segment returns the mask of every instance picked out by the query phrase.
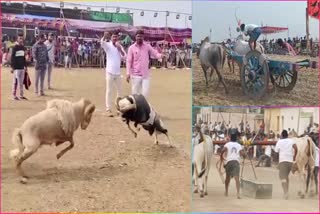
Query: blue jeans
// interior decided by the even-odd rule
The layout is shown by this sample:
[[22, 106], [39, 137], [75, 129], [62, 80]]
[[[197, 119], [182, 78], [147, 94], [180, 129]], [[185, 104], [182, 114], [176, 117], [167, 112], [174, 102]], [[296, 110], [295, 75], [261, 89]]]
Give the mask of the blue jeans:
[[45, 76], [47, 68], [45, 67], [40, 67], [35, 70], [35, 93], [38, 93], [39, 92], [38, 88], [39, 90], [39, 80], [40, 82], [40, 94], [43, 94], [44, 90], [44, 84]]
[[252, 42], [258, 41], [257, 40], [261, 34], [261, 32], [262, 32], [260, 27], [256, 27], [258, 28], [254, 28], [253, 31], [252, 31], [249, 33], [248, 33], [250, 37], [249, 41]]

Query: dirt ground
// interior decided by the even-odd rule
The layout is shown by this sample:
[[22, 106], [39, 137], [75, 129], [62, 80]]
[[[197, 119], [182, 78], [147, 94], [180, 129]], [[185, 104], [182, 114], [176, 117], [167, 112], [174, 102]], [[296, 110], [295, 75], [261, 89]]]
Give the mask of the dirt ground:
[[[200, 65], [199, 59], [194, 54], [193, 59], [193, 105], [198, 106], [218, 105], [221, 106], [250, 106], [254, 105], [267, 106], [318, 106], [318, 69], [307, 68], [301, 68], [298, 72], [298, 77], [297, 82], [293, 90], [289, 92], [282, 92], [278, 90], [270, 90], [268, 94], [259, 100], [252, 100], [244, 95], [241, 86], [239, 68], [235, 63], [235, 73], [230, 72], [226, 61], [224, 65], [222, 74], [229, 90], [229, 94], [226, 94], [222, 83], [217, 89], [218, 79], [215, 71], [213, 75], [213, 81], [209, 83], [208, 88], [206, 88], [204, 73]], [[277, 60], [294, 62], [308, 58], [307, 56], [298, 56], [294, 57], [290, 56], [274, 55], [267, 55], [272, 59]], [[318, 58], [310, 58], [314, 61], [318, 61]], [[271, 80], [270, 83], [270, 88], [272, 88]], [[208, 69], [208, 78], [210, 73]]]
[[[53, 78], [53, 90], [46, 91], [46, 97], [36, 97], [33, 86], [25, 95], [29, 101], [11, 101], [11, 91], [12, 75], [7, 67], [2, 72], [1, 90], [2, 96], [1, 146], [2, 154], [2, 212], [71, 212], [78, 211], [89, 212], [116, 211], [127, 212], [131, 211], [148, 212], [187, 212], [191, 210], [190, 179], [190, 139], [191, 109], [190, 105], [191, 79], [191, 72], [187, 70], [152, 70], [150, 101], [159, 113], [161, 114], [176, 147], [170, 148], [165, 137], [160, 136], [160, 145], [153, 145], [154, 139], [142, 130], [138, 133], [138, 137], [134, 138], [132, 134], [118, 117], [112, 118], [107, 117], [104, 112], [105, 94], [105, 75], [103, 69], [75, 69], [68, 71], [61, 69], [54, 69]], [[56, 154], [67, 145], [56, 147], [44, 146], [29, 159], [24, 162], [23, 167], [30, 177], [29, 184], [20, 184], [14, 169], [13, 161], [9, 159], [9, 151], [13, 148], [11, 137], [14, 128], [20, 127], [24, 120], [45, 108], [46, 101], [55, 98], [67, 99], [75, 102], [82, 97], [89, 98], [96, 106], [96, 110], [93, 116], [91, 123], [86, 131], [79, 130], [74, 133], [75, 147], [59, 160], [56, 160]], [[129, 94], [129, 85], [123, 79], [124, 93]], [[30, 68], [29, 72], [33, 81], [34, 68]]]
[[[255, 167], [258, 181], [273, 184], [272, 199], [255, 199], [243, 196], [243, 194], [241, 199], [237, 199], [236, 194], [236, 189], [234, 179], [231, 180], [229, 190], [229, 197], [224, 197], [224, 185], [221, 180], [218, 172], [216, 168], [216, 161], [218, 160], [218, 156], [214, 156], [211, 163], [211, 167], [208, 178], [208, 195], [203, 198], [200, 198], [199, 194], [193, 194], [193, 199], [192, 210], [195, 212], [319, 212], [318, 196], [309, 196], [304, 199], [300, 199], [297, 194], [300, 181], [296, 175], [290, 174], [289, 199], [284, 201], [281, 184], [278, 178], [278, 171], [275, 165], [271, 168], [262, 167], [256, 168]], [[254, 175], [249, 160], [246, 160], [243, 174], [243, 178], [254, 180]]]

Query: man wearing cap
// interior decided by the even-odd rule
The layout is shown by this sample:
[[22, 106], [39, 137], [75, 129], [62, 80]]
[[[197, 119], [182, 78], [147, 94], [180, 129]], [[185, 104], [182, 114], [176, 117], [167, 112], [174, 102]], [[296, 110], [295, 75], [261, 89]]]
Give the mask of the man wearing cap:
[[[240, 170], [240, 160], [241, 156], [244, 157], [244, 153], [242, 149], [242, 147], [237, 141], [238, 133], [237, 129], [231, 129], [230, 134], [231, 141], [225, 144], [221, 153], [220, 158], [221, 164], [224, 163], [224, 167], [226, 171], [225, 188], [225, 196], [228, 196], [228, 191], [231, 178], [234, 177], [236, 184], [237, 194], [237, 198], [240, 199], [240, 182], [239, 178]], [[226, 158], [224, 158], [224, 154], [226, 154]]]
[[297, 147], [293, 140], [288, 138], [288, 134], [287, 130], [283, 130], [281, 135], [282, 137], [276, 144], [275, 148], [275, 152], [279, 153], [279, 175], [284, 193], [284, 199], [288, 199], [289, 183], [289, 174], [292, 168], [293, 163], [296, 159], [297, 151]]
[[130, 46], [128, 50], [126, 67], [127, 69], [127, 82], [132, 81], [132, 94], [141, 94], [146, 97], [147, 97], [149, 93], [150, 81], [149, 58], [161, 59], [163, 55], [156, 50], [151, 47], [151, 45], [145, 43], [143, 38], [144, 34], [143, 30], [138, 30], [135, 37], [136, 41], [133, 45]]

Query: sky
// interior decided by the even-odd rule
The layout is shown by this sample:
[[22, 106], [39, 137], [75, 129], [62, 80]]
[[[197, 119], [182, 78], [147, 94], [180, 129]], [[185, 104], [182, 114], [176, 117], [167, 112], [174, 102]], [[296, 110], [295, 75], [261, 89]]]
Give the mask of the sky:
[[[118, 2], [106, 1], [92, 2], [94, 1], [86, 2], [70, 2], [70, 3], [83, 5], [84, 6], [76, 5], [80, 9], [85, 9], [89, 6], [91, 10], [95, 10], [100, 11], [102, 6], [106, 12], [115, 12], [116, 8], [108, 8], [109, 7], [124, 7], [138, 9], [136, 12], [132, 10], [134, 19], [134, 25], [138, 26], [145, 25], [143, 26], [162, 27], [166, 27], [166, 17], [165, 12], [158, 13], [158, 17], [154, 18], [154, 12], [149, 12], [145, 11], [143, 17], [140, 16], [140, 11], [144, 9], [147, 10], [164, 11], [168, 11], [182, 13], [186, 13], [191, 15], [192, 9], [192, 4], [190, 0], [188, 1], [171, 1], [137, 2]], [[187, 27], [191, 28], [192, 21], [189, 20], [189, 15], [184, 15], [180, 14], [180, 19], [176, 19], [176, 14], [171, 14], [167, 20], [168, 27], [183, 28]], [[59, 2], [54, 3], [52, 2], [44, 2], [46, 6], [50, 6], [61, 7]], [[65, 2], [65, 7], [75, 8], [75, 6]], [[39, 5], [42, 3], [32, 2], [27, 2], [30, 4], [35, 4]], [[123, 9], [119, 12], [126, 12], [127, 9]]]
[[[243, 23], [254, 24], [261, 26], [261, 24], [270, 26], [281, 27], [288, 27], [290, 32], [287, 32], [268, 35], [268, 38], [283, 38], [288, 37], [288, 33], [290, 37], [296, 36], [303, 37], [306, 35], [305, 14], [306, 2], [246, 2], [240, 1], [236, 2], [206, 1], [193, 1], [192, 5], [193, 19], [193, 42], [199, 43], [205, 36], [210, 36], [210, 28], [212, 29], [211, 38], [211, 42], [220, 42], [229, 38], [229, 27], [230, 25], [232, 38], [234, 38], [238, 35], [236, 31], [237, 24], [235, 16], [235, 12], [237, 7], [237, 16]], [[315, 38], [319, 38], [319, 21], [310, 17], [309, 20], [309, 25], [311, 37]]]

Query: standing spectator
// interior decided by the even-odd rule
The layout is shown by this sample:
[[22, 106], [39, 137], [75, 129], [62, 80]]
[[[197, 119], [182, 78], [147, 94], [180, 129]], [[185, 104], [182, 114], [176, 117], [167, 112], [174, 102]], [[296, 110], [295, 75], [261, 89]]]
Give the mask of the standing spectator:
[[239, 125], [240, 127], [240, 133], [243, 133], [244, 131], [244, 123], [242, 119]]
[[121, 64], [121, 59], [125, 57], [125, 52], [123, 48], [120, 44], [118, 40], [118, 32], [113, 32], [111, 37], [111, 41], [109, 41], [109, 34], [110, 33], [106, 32], [101, 40], [101, 45], [104, 50], [105, 51], [107, 60], [106, 61], [106, 110], [109, 115], [108, 116], [112, 117], [113, 115], [111, 110], [112, 98], [113, 87], [115, 87], [117, 91], [117, 97], [121, 97], [121, 72], [120, 68]]
[[210, 121], [209, 127], [209, 131], [210, 137], [212, 137], [214, 132], [214, 124], [211, 122]]
[[65, 61], [65, 69], [69, 68], [70, 70], [71, 68], [72, 61], [73, 49], [71, 43], [68, 41], [66, 42]]
[[[27, 72], [27, 65], [25, 55], [27, 54], [25, 53], [26, 49], [23, 44], [23, 35], [19, 34], [17, 38], [17, 43], [13, 48], [11, 57], [11, 61], [12, 73], [14, 74], [13, 81], [13, 99], [16, 100], [23, 99], [21, 100], [26, 100], [28, 99], [24, 96], [23, 89], [23, 84], [24, 80], [25, 72]], [[20, 92], [20, 97], [18, 98], [16, 95], [17, 86], [19, 86]]]
[[[33, 49], [33, 57], [35, 61], [35, 93], [39, 95], [40, 96], [44, 96], [44, 81], [47, 68], [47, 66], [49, 59], [47, 48], [47, 47], [44, 43], [45, 39], [44, 34], [40, 34], [40, 39], [38, 43], [36, 43]], [[40, 93], [39, 90], [39, 80], [40, 82]]]
[[51, 74], [53, 69], [55, 58], [54, 60], [55, 54], [55, 48], [53, 40], [53, 36], [54, 35], [50, 34], [47, 41], [46, 40], [45, 44], [47, 47], [48, 54], [49, 58], [48, 67], [47, 65], [48, 79], [48, 89], [51, 89]]
[[138, 30], [136, 34], [136, 42], [129, 47], [127, 61], [127, 83], [132, 79], [132, 94], [141, 94], [146, 97], [148, 97], [150, 84], [150, 71], [148, 67], [149, 65], [149, 56], [159, 59], [163, 56], [155, 50], [148, 44], [144, 43], [144, 33], [142, 30]]

